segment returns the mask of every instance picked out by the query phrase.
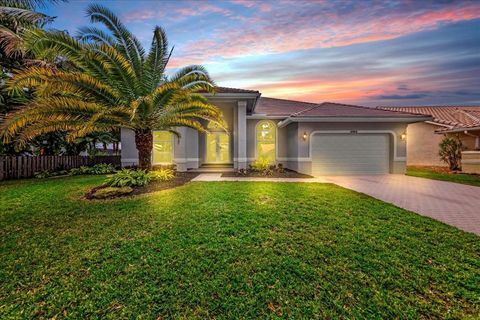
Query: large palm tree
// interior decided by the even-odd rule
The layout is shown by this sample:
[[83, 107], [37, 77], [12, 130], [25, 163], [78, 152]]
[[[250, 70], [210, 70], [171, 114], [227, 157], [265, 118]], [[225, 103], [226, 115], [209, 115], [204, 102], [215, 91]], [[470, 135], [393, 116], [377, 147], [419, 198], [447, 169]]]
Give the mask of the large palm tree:
[[62, 32], [48, 32], [37, 30], [30, 32], [28, 36], [29, 48], [38, 56], [54, 51], [75, 66], [74, 70], [64, 71], [38, 66], [33, 66], [18, 73], [8, 84], [12, 91], [21, 92], [28, 88], [33, 91], [34, 99], [28, 106], [8, 116], [1, 129], [5, 143], [14, 140], [19, 147], [37, 136], [45, 133], [57, 131], [68, 132], [67, 137], [70, 141], [94, 132], [103, 132], [122, 127], [132, 129], [135, 133], [135, 141], [139, 156], [139, 167], [148, 170], [151, 166], [151, 153], [153, 145], [152, 130], [169, 130], [178, 136], [175, 127], [186, 126], [202, 132], [206, 132], [201, 120], [212, 122], [222, 127], [226, 126], [217, 107], [208, 103], [207, 99], [199, 92], [214, 92], [214, 83], [204, 68], [196, 65], [182, 68], [172, 77], [166, 77], [165, 70], [172, 52], [169, 48], [166, 35], [163, 29], [158, 26], [154, 28], [150, 51], [146, 52], [136, 37], [128, 31], [115, 14], [103, 6], [97, 5], [89, 5], [87, 12], [92, 22], [101, 22], [108, 32], [92, 26], [80, 29], [78, 38], [74, 38]]

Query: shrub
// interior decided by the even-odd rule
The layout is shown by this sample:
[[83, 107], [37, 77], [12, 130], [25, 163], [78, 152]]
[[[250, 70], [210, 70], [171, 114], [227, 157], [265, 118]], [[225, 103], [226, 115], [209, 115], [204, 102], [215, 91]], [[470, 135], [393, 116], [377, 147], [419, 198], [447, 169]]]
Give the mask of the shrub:
[[284, 173], [285, 171], [285, 169], [282, 163], [279, 163], [277, 167], [279, 173]]
[[70, 170], [70, 175], [93, 174], [91, 175], [95, 175], [106, 174], [117, 172], [114, 166], [110, 164], [97, 164], [95, 165], [90, 167], [84, 166], [79, 167], [81, 168], [75, 168]]
[[166, 168], [163, 168], [156, 170], [149, 173], [152, 176], [153, 180], [160, 181], [168, 181], [174, 178], [175, 177], [175, 173], [173, 170]]
[[40, 179], [57, 176], [66, 175], [67, 173], [67, 171], [63, 170], [57, 171], [53, 171], [43, 170], [45, 171], [36, 172], [34, 173], [34, 177]]
[[265, 158], [260, 158], [256, 160], [250, 165], [250, 166], [252, 170], [260, 173], [263, 175], [271, 175], [273, 172], [272, 167], [269, 160]]
[[130, 186], [128, 187], [144, 186], [148, 184], [152, 179], [153, 181], [153, 176], [149, 173], [143, 170], [122, 169], [111, 176], [107, 179], [106, 184], [112, 187], [121, 187]]
[[99, 189], [94, 192], [91, 197], [97, 199], [104, 199], [112, 197], [115, 197], [128, 194], [132, 192], [134, 190], [130, 187], [126, 186], [127, 187], [108, 187]]
[[111, 164], [105, 164], [101, 163], [103, 164], [97, 164], [93, 166], [88, 168], [88, 174], [93, 174], [97, 175], [104, 174], [108, 174], [116, 172], [116, 171], [115, 167]]
[[450, 170], [461, 170], [461, 160], [462, 142], [458, 137], [456, 138], [449, 137], [445, 135], [439, 145], [440, 150], [439, 151], [439, 155], [441, 160], [445, 162], [449, 165]]
[[51, 173], [49, 171], [45, 170], [45, 171], [36, 172], [34, 173], [34, 177], [40, 179], [46, 178], [51, 176]]
[[89, 168], [85, 166], [82, 166], [78, 168], [74, 168], [69, 171], [69, 174], [72, 175], [77, 175], [88, 174], [88, 172], [87, 172]]

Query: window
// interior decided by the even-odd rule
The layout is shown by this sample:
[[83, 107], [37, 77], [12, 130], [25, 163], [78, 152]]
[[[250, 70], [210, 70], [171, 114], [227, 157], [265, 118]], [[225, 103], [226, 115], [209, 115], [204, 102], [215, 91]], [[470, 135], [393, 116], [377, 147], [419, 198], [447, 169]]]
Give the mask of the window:
[[172, 163], [173, 159], [173, 137], [171, 132], [165, 131], [153, 131], [153, 164], [168, 164]]
[[275, 154], [276, 152], [276, 129], [275, 124], [271, 121], [261, 121], [257, 124], [256, 131], [256, 143], [257, 159], [268, 159], [271, 163], [275, 162], [276, 158]]

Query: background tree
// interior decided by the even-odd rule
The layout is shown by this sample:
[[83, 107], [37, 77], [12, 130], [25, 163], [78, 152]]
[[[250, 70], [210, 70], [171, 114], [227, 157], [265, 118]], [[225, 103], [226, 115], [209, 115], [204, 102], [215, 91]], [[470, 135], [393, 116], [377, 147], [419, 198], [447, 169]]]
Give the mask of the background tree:
[[445, 135], [439, 145], [440, 150], [439, 151], [439, 155], [441, 160], [445, 162], [449, 165], [450, 170], [454, 171], [455, 170], [461, 170], [461, 158], [462, 144], [461, 140], [457, 137], [450, 137]]
[[[46, 15], [37, 11], [37, 9], [45, 6], [50, 3], [64, 2], [60, 0], [0, 0], [0, 123], [8, 112], [20, 108], [28, 102], [30, 98], [30, 93], [25, 93], [20, 95], [8, 93], [5, 89], [5, 84], [12, 76], [14, 72], [23, 68], [29, 65], [41, 65], [55, 67], [59, 67], [60, 61], [49, 61], [40, 59], [36, 57], [29, 51], [25, 42], [25, 36], [28, 31], [45, 27], [48, 23], [52, 22], [54, 18]], [[0, 142], [0, 154], [7, 154], [7, 155], [32, 152], [31, 146], [27, 146], [22, 150], [15, 150], [14, 146], [10, 144], [4, 144]], [[56, 146], [60, 141], [53, 140], [60, 135], [56, 134], [42, 137], [31, 142], [34, 145], [41, 145], [43, 141], [53, 141]]]
[[214, 92], [214, 83], [206, 71], [202, 66], [195, 65], [182, 68], [170, 78], [165, 73], [172, 51], [169, 47], [164, 30], [160, 27], [155, 27], [150, 49], [148, 54], [135, 36], [129, 32], [116, 16], [108, 9], [99, 5], [90, 5], [86, 11], [92, 23], [97, 22], [101, 23], [105, 30], [93, 27], [80, 28], [78, 40], [62, 32], [48, 32], [37, 30], [28, 32], [27, 41], [29, 49], [36, 55], [41, 56], [48, 52], [55, 52], [74, 65], [76, 69], [65, 71], [39, 66], [32, 66], [20, 72], [8, 83], [12, 92], [21, 93], [24, 88], [32, 88], [34, 97], [31, 103], [7, 118], [1, 129], [4, 141], [9, 142], [15, 139], [16, 144], [21, 147], [33, 138], [46, 133], [60, 131], [68, 132], [67, 139], [71, 141], [95, 132], [107, 132], [121, 127], [130, 128], [135, 132], [135, 141], [139, 156], [139, 167], [148, 170], [151, 166], [151, 154], [153, 146], [152, 130], [168, 130], [177, 135], [176, 127], [184, 126], [206, 132], [201, 120], [212, 122], [221, 127], [226, 127], [218, 108], [208, 103], [207, 99], [199, 92]]

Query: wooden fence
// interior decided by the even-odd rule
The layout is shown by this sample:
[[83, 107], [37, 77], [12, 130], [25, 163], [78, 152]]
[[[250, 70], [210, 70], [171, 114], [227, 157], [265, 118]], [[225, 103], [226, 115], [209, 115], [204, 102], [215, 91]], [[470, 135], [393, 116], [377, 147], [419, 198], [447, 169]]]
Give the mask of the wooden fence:
[[94, 157], [82, 156], [6, 156], [0, 156], [0, 180], [26, 178], [33, 177], [36, 172], [47, 171], [51, 171], [68, 170], [73, 168], [77, 168], [81, 166], [90, 166], [101, 163], [110, 164], [117, 166], [121, 166], [121, 160], [120, 156], [98, 156]]

